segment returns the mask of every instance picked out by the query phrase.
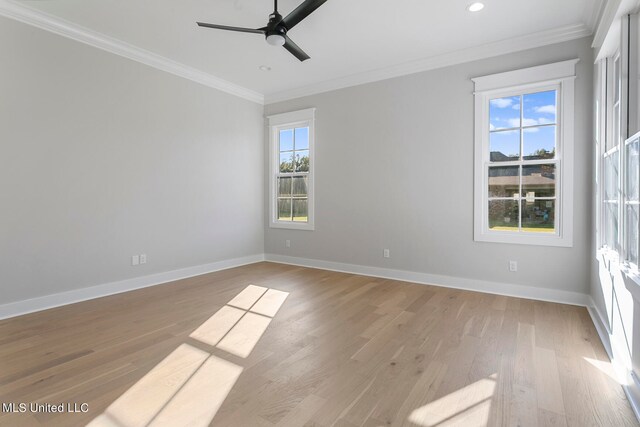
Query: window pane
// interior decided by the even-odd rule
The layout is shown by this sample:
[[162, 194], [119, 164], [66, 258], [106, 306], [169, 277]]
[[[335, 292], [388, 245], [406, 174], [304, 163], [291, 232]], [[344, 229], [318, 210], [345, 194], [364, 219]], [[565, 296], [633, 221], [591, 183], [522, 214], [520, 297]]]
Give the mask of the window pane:
[[309, 151], [296, 151], [295, 153], [296, 165], [296, 171], [299, 172], [308, 172], [309, 170]]
[[293, 155], [292, 151], [287, 153], [280, 153], [280, 173], [286, 173], [293, 172]]
[[293, 199], [293, 220], [300, 222], [308, 222], [308, 203], [307, 199]]
[[617, 151], [604, 158], [604, 168], [605, 188], [604, 195], [605, 200], [618, 200], [618, 165], [619, 153]]
[[627, 181], [626, 185], [627, 191], [627, 200], [634, 201], [639, 201], [639, 181], [640, 177], [639, 173], [640, 163], [639, 151], [640, 147], [640, 142], [636, 140], [627, 145]]
[[520, 154], [520, 131], [510, 130], [511, 131], [490, 132], [490, 161], [495, 162], [519, 160]]
[[278, 178], [278, 197], [287, 197], [291, 195], [292, 182], [292, 178], [288, 177], [282, 177]]
[[613, 85], [614, 83], [614, 103], [617, 103], [620, 99], [621, 88], [620, 87], [621, 81], [620, 56], [614, 61]]
[[293, 129], [280, 130], [279, 145], [279, 151], [290, 151], [294, 149], [293, 144]]
[[529, 200], [525, 199], [522, 203], [522, 213], [521, 224], [523, 232], [555, 232], [554, 220], [555, 218], [555, 200]]
[[628, 260], [638, 266], [638, 228], [639, 206], [635, 204], [626, 205], [626, 217], [627, 227], [626, 231], [627, 235], [627, 256]]
[[520, 127], [520, 96], [515, 96], [513, 97], [499, 98], [490, 100], [490, 130], [513, 128]]
[[519, 231], [519, 225], [518, 220], [519, 202], [516, 200], [497, 200], [493, 201], [489, 201], [489, 227], [491, 230], [506, 231]]
[[293, 180], [293, 189], [292, 194], [294, 197], [298, 197], [307, 196], [308, 192], [307, 185], [308, 181], [308, 177], [304, 176], [306, 177], [294, 177]]
[[541, 92], [524, 95], [523, 98], [523, 126], [531, 126], [556, 123], [556, 112], [557, 108], [556, 91], [551, 91]]
[[520, 181], [519, 174], [519, 166], [509, 166], [505, 167], [489, 167], [489, 177], [488, 181], [489, 185], [489, 198], [498, 197], [518, 197], [520, 190], [519, 185]]
[[611, 139], [610, 137], [611, 142], [610, 147], [608, 146], [607, 148], [612, 148], [618, 146], [620, 141], [620, 104], [613, 107], [613, 131]]
[[547, 197], [555, 197], [556, 193], [556, 168], [555, 164], [544, 164], [542, 165], [533, 165], [523, 166], [522, 177], [522, 197], [526, 197], [529, 201], [534, 198]]
[[295, 128], [295, 150], [304, 150], [309, 149], [309, 127], [303, 128]]
[[289, 199], [278, 199], [278, 220], [287, 220], [292, 221], [292, 201], [289, 197]]
[[604, 203], [605, 227], [605, 242], [608, 247], [613, 250], [618, 250], [618, 203]]
[[542, 127], [525, 128], [523, 132], [523, 152], [524, 160], [551, 159], [555, 157], [556, 135], [556, 126], [544, 126]]

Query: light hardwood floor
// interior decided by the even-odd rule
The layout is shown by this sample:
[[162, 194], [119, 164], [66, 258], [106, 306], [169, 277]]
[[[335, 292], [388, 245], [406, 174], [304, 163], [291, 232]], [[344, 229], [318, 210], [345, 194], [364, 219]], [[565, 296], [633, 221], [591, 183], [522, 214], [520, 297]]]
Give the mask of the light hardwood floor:
[[[111, 426], [205, 424], [236, 427], [287, 426], [628, 426], [638, 425], [620, 386], [612, 378], [611, 366], [588, 314], [584, 308], [268, 263], [260, 263], [32, 314], [0, 322], [0, 402], [89, 403], [88, 413], [2, 413], [0, 426], [53, 425], [71, 426], [88, 424]], [[258, 314], [245, 312], [262, 293], [254, 288], [241, 292], [251, 284], [273, 290], [259, 304]]]

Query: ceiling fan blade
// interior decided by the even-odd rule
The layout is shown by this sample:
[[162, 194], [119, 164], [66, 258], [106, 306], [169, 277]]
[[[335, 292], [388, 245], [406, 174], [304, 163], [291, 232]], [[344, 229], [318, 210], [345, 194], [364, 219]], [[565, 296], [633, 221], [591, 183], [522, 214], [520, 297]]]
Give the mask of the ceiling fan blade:
[[285, 43], [283, 47], [286, 49], [298, 59], [302, 62], [310, 58], [303, 50], [292, 41], [289, 37], [285, 35]]
[[288, 31], [300, 22], [313, 12], [328, 0], [306, 0], [282, 20], [282, 23]]
[[265, 34], [265, 29], [254, 29], [239, 27], [226, 26], [222, 25], [212, 24], [207, 23], [197, 22], [197, 26], [204, 27], [232, 31], [248, 33]]

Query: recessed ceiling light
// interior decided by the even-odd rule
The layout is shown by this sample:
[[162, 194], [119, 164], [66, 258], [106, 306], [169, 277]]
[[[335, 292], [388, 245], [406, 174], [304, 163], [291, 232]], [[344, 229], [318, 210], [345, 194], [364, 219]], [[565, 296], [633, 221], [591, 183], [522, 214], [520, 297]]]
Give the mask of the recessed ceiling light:
[[259, 70], [267, 72], [265, 71], [271, 71], [271, 67], [264, 65], [258, 66]]
[[477, 12], [481, 10], [485, 7], [483, 3], [479, 2], [475, 2], [467, 7], [467, 10], [471, 12]]

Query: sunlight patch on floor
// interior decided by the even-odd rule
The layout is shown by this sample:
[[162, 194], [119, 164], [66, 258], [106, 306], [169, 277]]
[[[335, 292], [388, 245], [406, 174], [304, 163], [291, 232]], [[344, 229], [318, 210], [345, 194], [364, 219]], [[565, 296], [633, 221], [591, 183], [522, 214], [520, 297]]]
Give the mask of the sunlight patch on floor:
[[210, 356], [207, 360], [162, 410], [149, 426], [172, 426], [187, 425], [191, 427], [207, 427], [221, 406], [242, 372], [243, 368], [216, 356]]
[[[87, 425], [91, 427], [194, 426], [208, 426], [242, 373], [244, 368], [184, 342], [109, 406], [107, 410]], [[257, 286], [249, 285], [228, 303], [202, 324], [190, 335], [192, 339], [243, 358], [248, 357], [287, 298], [289, 293]]]
[[[187, 344], [182, 344], [170, 354], [107, 408], [105, 412], [108, 416], [107, 419], [123, 426], [141, 426], [148, 425], [162, 408], [172, 399], [175, 394], [201, 366], [210, 355], [206, 352]], [[106, 419], [96, 419], [88, 426], [105, 426]]]
[[281, 306], [289, 295], [287, 292], [280, 291], [273, 289], [269, 289], [250, 309], [251, 312], [259, 314], [270, 317], [273, 317], [277, 313]]
[[242, 318], [222, 340], [218, 344], [216, 347], [234, 355], [245, 358], [249, 355], [271, 322], [271, 318], [252, 313], [246, 313]]
[[242, 317], [245, 313], [245, 311], [229, 306], [223, 307], [193, 332], [190, 337], [206, 344], [213, 346], [217, 345], [220, 340], [227, 334]]
[[422, 427], [436, 427], [463, 426], [467, 427], [484, 426], [488, 424], [492, 400], [495, 389], [497, 375], [493, 374], [489, 377], [464, 387], [412, 411], [408, 418], [410, 422]]
[[235, 297], [230, 301], [226, 304], [245, 310], [247, 310], [253, 306], [258, 300], [268, 289], [263, 287], [253, 285], [249, 285]]
[[620, 385], [620, 381], [619, 381], [612, 365], [610, 362], [606, 362], [586, 357], [583, 357], [584, 360], [600, 371], [614, 381]]

